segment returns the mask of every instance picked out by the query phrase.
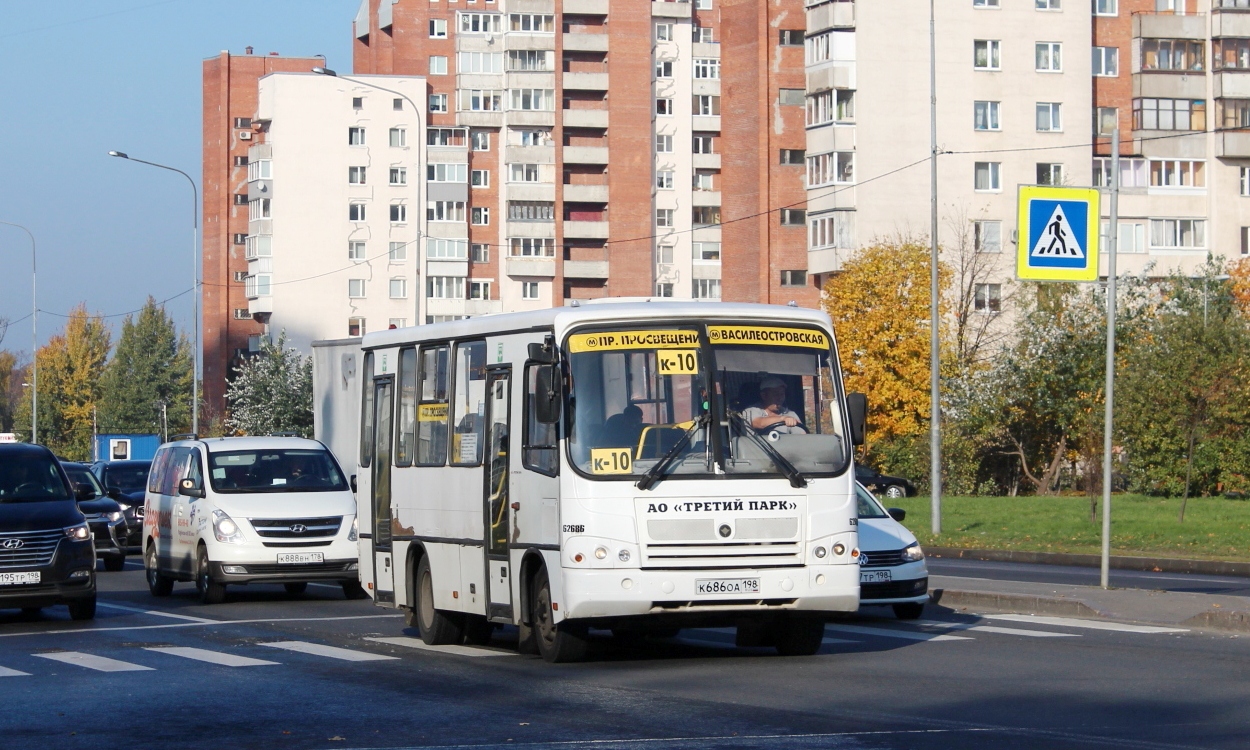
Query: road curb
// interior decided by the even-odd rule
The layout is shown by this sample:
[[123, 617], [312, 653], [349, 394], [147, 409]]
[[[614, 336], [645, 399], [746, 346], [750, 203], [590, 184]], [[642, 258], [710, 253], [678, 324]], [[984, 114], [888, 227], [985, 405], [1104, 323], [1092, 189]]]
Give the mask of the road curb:
[[1183, 624], [1191, 627], [1241, 632], [1250, 632], [1250, 612], [1242, 611], [1209, 610], [1186, 620]]
[[980, 591], [964, 591], [945, 589], [937, 589], [932, 593], [935, 601], [940, 600], [942, 605], [961, 608], [989, 609], [1017, 613], [1028, 613], [1087, 618], [1105, 618], [1106, 614], [1090, 606], [1082, 601], [1068, 598]]
[[[1088, 567], [1100, 567], [1102, 559], [1097, 555], [1038, 552], [1010, 550], [992, 550], [937, 547], [925, 547], [926, 556], [940, 558], [966, 559], [984, 561], [1010, 562]], [[1128, 556], [1110, 556], [1110, 568], [1146, 572], [1161, 572], [1250, 577], [1250, 563], [1238, 562]]]

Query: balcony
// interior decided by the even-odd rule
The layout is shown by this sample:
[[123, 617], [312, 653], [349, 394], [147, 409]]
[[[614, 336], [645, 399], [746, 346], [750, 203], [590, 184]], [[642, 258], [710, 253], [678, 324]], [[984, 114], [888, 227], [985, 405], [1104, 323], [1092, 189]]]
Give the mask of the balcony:
[[[1250, 37], [1250, 5], [1244, 3], [1239, 7], [1231, 7], [1236, 4], [1232, 2], [1225, 2], [1229, 7], [1225, 8], [1212, 7], [1211, 35], [1213, 38], [1228, 37]], [[1219, 4], [1219, 0], [1215, 0], [1212, 4], [1214, 6]]]
[[692, 159], [692, 166], [696, 169], [721, 169], [721, 154], [693, 154]]
[[256, 298], [249, 298], [248, 305], [248, 310], [251, 315], [264, 314], [271, 314], [273, 311], [273, 296], [264, 296]]
[[517, 256], [507, 256], [505, 260], [505, 272], [508, 276], [517, 277], [541, 277], [550, 278], [555, 276], [555, 259], [551, 257]]
[[[847, 1], [827, 3], [813, 8], [808, 8], [806, 12], [807, 34], [813, 34], [830, 29], [842, 28], [846, 29], [855, 28], [855, 4]], [[808, 5], [812, 4], [809, 0]]]
[[607, 185], [573, 185], [565, 184], [563, 188], [563, 197], [566, 202], [601, 203], [608, 202], [609, 189]]
[[576, 146], [563, 147], [562, 155], [564, 163], [597, 164], [608, 164], [608, 147]]
[[1207, 17], [1203, 14], [1176, 15], [1169, 12], [1158, 13], [1146, 12], [1135, 12], [1132, 17], [1132, 30], [1134, 38], [1188, 39], [1203, 40], [1207, 39]]
[[555, 123], [555, 115], [553, 111], [536, 111], [514, 110], [508, 113], [508, 119], [509, 125], [520, 126], [554, 127]]
[[1225, 70], [1214, 73], [1214, 82], [1213, 93], [1215, 98], [1250, 98], [1250, 70], [1245, 71], [1239, 70], [1235, 71]]
[[470, 299], [464, 301], [464, 314], [474, 316], [502, 312], [502, 301], [498, 300], [486, 300]]
[[692, 17], [692, 8], [691, 3], [687, 0], [683, 1], [671, 2], [656, 0], [652, 2], [652, 16], [669, 18], [688, 19]]
[[555, 202], [555, 184], [547, 184], [521, 183], [507, 183], [507, 200], [513, 200]]
[[503, 121], [503, 112], [461, 111], [456, 113], [457, 125], [473, 127], [492, 127], [497, 128], [502, 127]]
[[567, 51], [607, 52], [609, 48], [609, 38], [608, 34], [571, 32], [563, 35], [563, 48]]
[[697, 190], [692, 191], [692, 206], [721, 206], [721, 191]]
[[719, 133], [721, 130], [721, 116], [706, 116], [694, 115], [691, 120], [691, 130], [695, 132], [712, 132]]
[[607, 239], [609, 235], [609, 221], [564, 221], [563, 226], [564, 238], [591, 239]]
[[504, 35], [504, 49], [509, 50], [555, 50], [554, 34], [537, 34], [518, 32], [509, 32]]
[[1225, 131], [1216, 134], [1216, 156], [1223, 158], [1250, 158], [1250, 131]]
[[582, 261], [564, 260], [563, 265], [563, 275], [567, 278], [596, 279], [609, 279], [609, 264], [608, 260], [594, 261]]
[[809, 69], [806, 74], [806, 86], [808, 91], [818, 91], [832, 89], [856, 89], [856, 72], [855, 63], [849, 62], [836, 62], [817, 68]]
[[567, 128], [589, 128], [604, 129], [608, 127], [609, 119], [609, 113], [607, 109], [564, 109], [563, 114], [563, 125]]
[[1145, 71], [1132, 75], [1133, 97], [1195, 99], [1206, 99], [1206, 78], [1205, 71], [1195, 71], [1191, 73], [1164, 71]]
[[564, 89], [569, 90], [583, 90], [606, 91], [608, 87], [608, 73], [565, 73], [562, 80]]
[[525, 13], [554, 14], [556, 7], [554, 0], [509, 0], [508, 10], [513, 13]]
[[554, 146], [506, 146], [505, 162], [512, 163], [554, 164], [555, 158]]
[[607, 15], [609, 11], [609, 0], [563, 0], [563, 13], [569, 15]]

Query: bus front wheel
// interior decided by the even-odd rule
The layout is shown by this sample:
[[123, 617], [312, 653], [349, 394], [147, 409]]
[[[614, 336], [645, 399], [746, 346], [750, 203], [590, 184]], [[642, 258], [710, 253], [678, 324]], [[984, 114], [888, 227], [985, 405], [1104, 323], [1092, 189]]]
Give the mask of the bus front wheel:
[[557, 624], [554, 620], [551, 599], [550, 584], [547, 572], [544, 568], [539, 572], [535, 582], [534, 610], [532, 616], [532, 620], [539, 651], [544, 660], [554, 663], [578, 661], [584, 658], [587, 650], [587, 636], [586, 629], [568, 621]]
[[459, 645], [463, 639], [463, 626], [461, 621], [455, 614], [435, 609], [434, 602], [431, 569], [428, 556], [422, 556], [417, 567], [417, 595], [414, 610], [422, 639], [427, 645]]

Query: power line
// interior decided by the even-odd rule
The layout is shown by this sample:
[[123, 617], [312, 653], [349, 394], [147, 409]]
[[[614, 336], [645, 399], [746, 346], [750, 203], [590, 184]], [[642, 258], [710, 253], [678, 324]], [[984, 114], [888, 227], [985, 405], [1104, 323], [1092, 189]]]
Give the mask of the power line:
[[[107, 314], [89, 315], [89, 317], [108, 319], [136, 314], [147, 308], [146, 303], [145, 306], [134, 310], [119, 313]], [[191, 288], [155, 303], [159, 306], [192, 292], [195, 288]], [[64, 314], [42, 309], [37, 311], [61, 318], [69, 319], [73, 315]], [[23, 318], [16, 322], [27, 319]], [[26, 317], [30, 317], [29, 313]]]

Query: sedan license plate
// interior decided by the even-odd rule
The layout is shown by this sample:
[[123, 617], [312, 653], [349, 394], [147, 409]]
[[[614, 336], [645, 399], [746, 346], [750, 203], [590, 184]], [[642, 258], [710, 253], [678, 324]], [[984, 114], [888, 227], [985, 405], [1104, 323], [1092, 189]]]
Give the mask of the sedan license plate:
[[759, 579], [752, 578], [744, 579], [696, 579], [696, 594], [703, 595], [738, 594], [760, 593]]
[[37, 584], [41, 582], [41, 572], [36, 571], [32, 572], [16, 572], [0, 573], [0, 585], [8, 585]]
[[316, 552], [318, 553], [278, 553], [277, 558], [277, 564], [301, 564], [320, 563], [324, 562], [324, 553]]
[[861, 571], [861, 584], [868, 583], [875, 583], [888, 582], [892, 581], [892, 575], [890, 570], [875, 570], [873, 571]]

